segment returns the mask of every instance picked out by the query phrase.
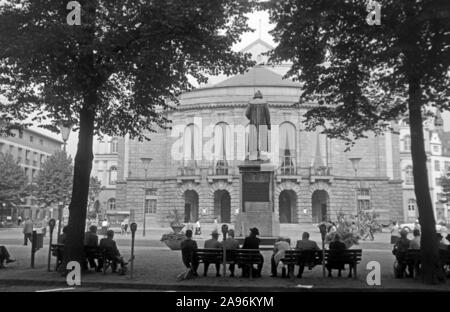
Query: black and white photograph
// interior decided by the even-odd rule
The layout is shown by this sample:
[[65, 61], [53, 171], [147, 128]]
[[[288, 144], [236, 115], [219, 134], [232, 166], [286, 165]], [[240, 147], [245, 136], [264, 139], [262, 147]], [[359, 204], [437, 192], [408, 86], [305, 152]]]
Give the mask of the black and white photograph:
[[279, 294], [297, 296], [338, 292], [361, 293], [423, 292], [442, 293], [450, 292], [450, 0], [213, 0], [0, 0], [0, 293], [162, 293], [151, 299], [175, 310], [224, 310], [235, 308], [281, 311]]

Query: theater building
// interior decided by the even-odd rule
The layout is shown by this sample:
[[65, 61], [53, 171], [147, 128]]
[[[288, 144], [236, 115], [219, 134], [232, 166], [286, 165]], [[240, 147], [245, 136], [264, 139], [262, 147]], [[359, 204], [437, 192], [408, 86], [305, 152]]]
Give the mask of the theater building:
[[126, 137], [118, 140], [118, 173], [116, 185], [116, 206], [121, 210], [131, 211], [131, 217], [141, 226], [145, 219], [146, 226], [167, 226], [173, 219], [173, 211], [176, 210], [182, 221], [208, 223], [217, 218], [219, 223], [233, 223], [242, 209], [241, 178], [238, 166], [244, 163], [248, 153], [248, 121], [245, 115], [247, 105], [257, 91], [262, 93], [264, 100], [268, 102], [272, 127], [269, 133], [269, 163], [275, 164], [274, 191], [274, 211], [281, 225], [315, 223], [330, 219], [335, 220], [339, 211], [355, 216], [359, 210], [373, 210], [378, 213], [382, 222], [403, 219], [403, 205], [398, 132], [387, 132], [380, 136], [368, 135], [367, 139], [359, 140], [350, 152], [344, 152], [346, 147], [342, 141], [328, 138], [317, 132], [306, 132], [303, 122], [303, 115], [314, 105], [295, 106], [302, 91], [298, 83], [281, 78], [287, 67], [266, 65], [266, 59], [261, 54], [272, 47], [258, 40], [244, 50], [252, 53], [258, 64], [243, 75], [237, 75], [181, 95], [180, 104], [175, 111], [168, 113], [168, 118], [172, 120], [172, 129], [161, 130], [150, 135], [151, 141], [139, 142]]

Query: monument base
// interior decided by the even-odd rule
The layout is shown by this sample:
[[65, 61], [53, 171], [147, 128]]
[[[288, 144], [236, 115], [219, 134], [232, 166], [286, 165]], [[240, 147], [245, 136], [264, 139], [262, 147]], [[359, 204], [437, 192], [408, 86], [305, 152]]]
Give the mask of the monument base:
[[258, 228], [261, 237], [278, 237], [280, 234], [280, 224], [276, 220], [277, 218], [273, 212], [263, 211], [254, 212], [247, 212], [239, 213], [236, 217], [235, 224], [235, 228], [236, 236], [245, 237], [249, 235], [249, 230], [254, 227]]
[[236, 235], [244, 237], [249, 234], [249, 229], [255, 227], [259, 230], [260, 236], [265, 237], [274, 237], [279, 236], [280, 230], [279, 222], [274, 212], [274, 173], [275, 169], [273, 165], [265, 163], [264, 161], [249, 161], [239, 167], [241, 178], [241, 185], [242, 203], [241, 212], [236, 217], [235, 225]]

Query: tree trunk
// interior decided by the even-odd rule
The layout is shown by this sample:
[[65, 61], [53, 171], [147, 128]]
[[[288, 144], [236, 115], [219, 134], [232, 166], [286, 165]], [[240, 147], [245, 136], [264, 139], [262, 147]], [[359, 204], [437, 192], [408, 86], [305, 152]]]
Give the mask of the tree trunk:
[[67, 237], [64, 252], [64, 266], [70, 261], [78, 261], [83, 268], [84, 259], [84, 238], [90, 177], [91, 173], [93, 157], [93, 145], [94, 123], [95, 111], [91, 108], [95, 106], [97, 99], [96, 91], [94, 90], [85, 97], [85, 102], [80, 114], [80, 119], [79, 140], [75, 160], [72, 195], [69, 210], [69, 219]]
[[422, 112], [421, 97], [421, 88], [418, 80], [411, 79], [409, 83], [409, 99], [408, 99], [411, 139], [411, 149], [413, 168], [415, 194], [418, 206], [419, 214], [419, 221], [421, 228], [421, 269], [423, 283], [431, 284], [435, 284], [445, 280], [443, 272], [441, 268], [439, 256], [438, 244], [436, 236], [436, 225], [431, 198], [429, 191], [429, 187], [427, 169], [427, 157], [425, 151], [424, 142]]

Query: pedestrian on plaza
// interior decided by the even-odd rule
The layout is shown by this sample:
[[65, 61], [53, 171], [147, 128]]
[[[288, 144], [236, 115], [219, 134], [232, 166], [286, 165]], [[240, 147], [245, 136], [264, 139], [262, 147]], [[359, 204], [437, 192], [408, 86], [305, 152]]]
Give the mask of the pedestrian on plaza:
[[22, 222], [22, 218], [20, 215], [17, 219], [17, 223], [19, 227], [20, 226]]
[[201, 227], [199, 219], [198, 219], [195, 225], [195, 235], [201, 235]]
[[394, 245], [399, 241], [400, 237], [400, 229], [398, 224], [397, 221], [393, 221], [393, 225], [391, 229], [391, 244]]
[[31, 242], [32, 242], [33, 222], [29, 219], [31, 218], [26, 218], [23, 228], [24, 240], [24, 245], [27, 246], [28, 240]]
[[109, 224], [107, 218], [106, 218], [102, 221], [101, 226], [101, 233], [102, 235], [106, 235], [107, 233]]

